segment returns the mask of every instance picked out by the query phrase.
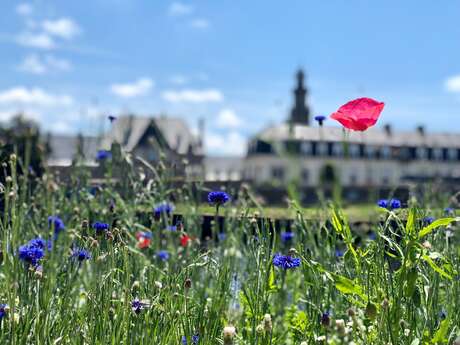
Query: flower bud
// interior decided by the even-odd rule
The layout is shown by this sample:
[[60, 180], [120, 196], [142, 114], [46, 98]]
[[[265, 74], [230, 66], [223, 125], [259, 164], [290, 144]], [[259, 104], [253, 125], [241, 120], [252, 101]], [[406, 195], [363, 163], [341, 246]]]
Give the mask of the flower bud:
[[373, 320], [374, 320], [377, 314], [377, 309], [376, 305], [371, 302], [369, 302], [366, 307], [365, 312], [365, 316], [370, 319]]
[[186, 289], [190, 289], [192, 286], [192, 282], [190, 278], [187, 278], [184, 283], [184, 288]]
[[271, 315], [269, 314], [265, 314], [264, 317], [263, 325], [266, 332], [271, 332], [272, 328], [272, 322]]
[[236, 333], [236, 330], [234, 326], [225, 326], [223, 330], [223, 335], [224, 345], [232, 345], [233, 343], [233, 339]]

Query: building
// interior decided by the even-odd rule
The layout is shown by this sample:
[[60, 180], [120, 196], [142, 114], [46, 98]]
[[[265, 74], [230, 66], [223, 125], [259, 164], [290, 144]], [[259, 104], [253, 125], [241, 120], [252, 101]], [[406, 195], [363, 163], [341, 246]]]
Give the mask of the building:
[[[177, 175], [183, 175], [194, 178], [203, 175], [203, 162], [204, 154], [202, 140], [194, 135], [186, 124], [183, 119], [163, 116], [155, 117], [145, 117], [130, 115], [118, 117], [112, 124], [112, 128], [101, 140], [100, 148], [106, 150], [110, 150], [113, 143], [120, 144], [123, 150], [143, 159], [151, 163], [159, 162], [164, 156], [164, 161], [174, 165]], [[204, 127], [201, 123], [200, 127]]]
[[295, 179], [303, 186], [313, 187], [335, 182], [339, 182], [342, 186], [359, 187], [373, 186], [382, 187], [400, 186], [410, 182], [423, 182], [438, 179], [450, 182], [460, 182], [460, 134], [444, 133], [430, 133], [422, 127], [410, 132], [395, 131], [388, 125], [381, 129], [372, 128], [364, 132], [349, 132], [339, 127], [323, 126], [311, 123], [303, 71], [298, 71], [297, 76], [297, 85], [294, 91], [295, 103], [289, 118], [283, 123], [264, 129], [249, 141], [247, 156], [244, 163], [244, 179], [252, 181], [257, 185], [264, 184], [284, 185], [289, 181]]
[[100, 139], [92, 136], [54, 134], [48, 133], [43, 139], [48, 152], [46, 159], [46, 165], [50, 167], [66, 167], [71, 165], [78, 156], [81, 158], [85, 166], [97, 166], [96, 157], [100, 143]]
[[230, 157], [226, 156], [218, 157], [212, 156], [204, 158], [205, 174], [204, 179], [211, 182], [216, 181], [241, 181], [243, 177], [244, 169], [244, 159], [238, 156]]

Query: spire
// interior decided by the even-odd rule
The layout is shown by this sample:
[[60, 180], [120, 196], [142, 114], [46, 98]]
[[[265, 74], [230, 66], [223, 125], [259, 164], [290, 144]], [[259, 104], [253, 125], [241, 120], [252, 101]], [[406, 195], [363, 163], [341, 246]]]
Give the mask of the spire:
[[306, 103], [306, 98], [308, 91], [304, 85], [304, 81], [305, 77], [304, 73], [300, 68], [296, 75], [297, 82], [297, 86], [294, 90], [295, 102], [294, 106], [291, 112], [290, 121], [291, 124], [300, 124], [309, 125], [309, 119], [310, 111], [308, 106]]

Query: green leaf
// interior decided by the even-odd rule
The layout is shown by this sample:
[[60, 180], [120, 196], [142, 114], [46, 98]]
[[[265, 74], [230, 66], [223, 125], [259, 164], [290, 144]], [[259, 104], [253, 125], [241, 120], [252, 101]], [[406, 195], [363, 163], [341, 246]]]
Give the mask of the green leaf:
[[447, 335], [449, 327], [449, 319], [446, 319], [441, 322], [439, 329], [436, 332], [431, 340], [432, 344], [447, 344], [448, 338], [447, 340]]
[[409, 213], [407, 217], [406, 228], [406, 233], [411, 234], [415, 233], [415, 227], [416, 213], [414, 208], [410, 209]]
[[270, 265], [270, 269], [268, 283], [268, 291], [273, 292], [278, 290], [278, 286], [276, 284], [275, 272], [274, 267], [273, 265]]
[[418, 238], [422, 238], [427, 235], [433, 231], [437, 228], [441, 226], [446, 226], [455, 221], [457, 221], [457, 218], [443, 218], [435, 221], [429, 225], [420, 230]]
[[452, 280], [452, 276], [450, 275], [446, 272], [440, 267], [427, 255], [422, 255], [422, 257], [421, 258], [429, 264], [434, 271], [435, 271], [445, 278]]
[[406, 297], [411, 297], [413, 294], [416, 286], [416, 282], [418, 277], [418, 273], [416, 269], [413, 269], [407, 273], [407, 277], [405, 293]]
[[366, 300], [366, 296], [365, 296], [363, 287], [352, 280], [343, 276], [338, 275], [334, 275], [335, 285], [338, 290], [344, 294], [354, 294], [359, 296], [360, 297], [364, 300]]
[[332, 209], [332, 224], [336, 232], [340, 234], [343, 232], [343, 226], [339, 218], [335, 209]]

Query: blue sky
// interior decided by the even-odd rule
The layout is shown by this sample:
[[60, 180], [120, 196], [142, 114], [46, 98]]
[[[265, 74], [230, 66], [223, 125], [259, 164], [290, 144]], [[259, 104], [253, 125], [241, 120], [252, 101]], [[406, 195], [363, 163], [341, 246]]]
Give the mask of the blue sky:
[[378, 125], [390, 123], [397, 129], [411, 129], [420, 124], [433, 131], [460, 131], [460, 81], [460, 2], [456, 1], [307, 1], [295, 0], [287, 1], [198, 0], [190, 1], [115, 0], [57, 1], [36, 0], [28, 2], [2, 0], [0, 15], [0, 120], [7, 120], [15, 111], [22, 110], [40, 122], [44, 129], [60, 132], [97, 134], [108, 127], [106, 114], [127, 111], [148, 115], [164, 114], [183, 117], [193, 129], [201, 116], [206, 120], [206, 143], [209, 154], [238, 154], [244, 152], [245, 139], [267, 126], [285, 120], [291, 106], [294, 71], [301, 66], [307, 71], [311, 107], [314, 114], [330, 114], [348, 100], [362, 96], [372, 97], [387, 103]]

